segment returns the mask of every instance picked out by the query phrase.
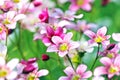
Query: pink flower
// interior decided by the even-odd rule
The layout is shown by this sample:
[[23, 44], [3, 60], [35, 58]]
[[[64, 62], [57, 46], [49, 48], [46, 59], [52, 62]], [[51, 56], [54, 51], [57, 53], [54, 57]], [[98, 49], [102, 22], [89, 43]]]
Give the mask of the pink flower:
[[7, 64], [4, 58], [2, 57], [0, 57], [0, 80], [7, 80], [5, 79], [10, 80], [14, 80], [17, 76], [17, 71], [14, 70], [16, 67], [19, 61], [20, 60], [13, 58], [15, 59], [10, 60]]
[[67, 75], [68, 76], [63, 76], [58, 79], [61, 80], [81, 80], [89, 78], [92, 76], [92, 72], [91, 71], [87, 71], [86, 73], [87, 66], [83, 64], [82, 64], [78, 66], [75, 73], [75, 71], [74, 71], [72, 67], [67, 67], [64, 71]]
[[69, 33], [68, 33], [64, 36], [63, 40], [61, 37], [57, 36], [53, 36], [52, 39], [53, 45], [52, 45], [47, 48], [47, 52], [58, 52], [58, 53], [60, 57], [64, 57], [68, 52], [68, 51], [76, 48], [80, 45], [76, 42], [71, 41], [71, 39], [73, 35], [71, 32]]
[[46, 7], [46, 9], [42, 11], [39, 15], [39, 18], [41, 22], [43, 22], [47, 23], [49, 18], [48, 9]]
[[84, 34], [88, 36], [90, 38], [89, 42], [92, 43], [98, 43], [98, 44], [102, 43], [104, 45], [108, 45], [109, 44], [109, 40], [108, 40], [110, 37], [110, 35], [105, 36], [107, 32], [107, 28], [105, 27], [100, 28], [97, 32], [98, 33], [95, 33], [89, 30], [85, 31]]
[[91, 4], [89, 4], [93, 1], [91, 0], [70, 0], [71, 4], [70, 6], [70, 10], [78, 11], [76, 10], [81, 9], [88, 11], [92, 10], [91, 9]]
[[48, 46], [54, 43], [53, 42], [52, 40], [51, 40], [53, 36], [58, 36], [62, 38], [63, 38], [65, 34], [63, 32], [63, 28], [62, 27], [58, 27], [55, 29], [51, 27], [47, 26], [49, 27], [46, 27], [45, 33], [41, 34], [36, 34], [34, 38], [34, 40], [41, 39], [46, 46]]
[[100, 61], [104, 66], [97, 67], [94, 71], [94, 75], [97, 76], [103, 75], [107, 74], [109, 79], [110, 78], [111, 78], [115, 75], [119, 75], [120, 73], [120, 55], [118, 55], [114, 60], [110, 59], [111, 58], [105, 57], [101, 58]]

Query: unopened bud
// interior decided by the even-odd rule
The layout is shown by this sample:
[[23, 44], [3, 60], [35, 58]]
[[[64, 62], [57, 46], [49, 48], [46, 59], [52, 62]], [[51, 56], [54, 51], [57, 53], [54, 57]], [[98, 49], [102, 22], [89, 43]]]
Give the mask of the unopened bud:
[[50, 57], [46, 54], [42, 54], [42, 60], [45, 61], [49, 60]]

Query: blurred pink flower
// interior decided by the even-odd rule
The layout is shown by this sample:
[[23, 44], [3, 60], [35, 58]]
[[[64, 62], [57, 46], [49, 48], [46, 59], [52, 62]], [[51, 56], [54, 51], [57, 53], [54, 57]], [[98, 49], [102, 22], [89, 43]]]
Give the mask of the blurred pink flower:
[[1, 23], [0, 26], [0, 40], [6, 40], [7, 30]]
[[[97, 33], [95, 33], [89, 30], [87, 30], [83, 33], [86, 35], [90, 38], [89, 43], [98, 43], [98, 44], [101, 44], [102, 43], [103, 45], [108, 45], [109, 44], [109, 40], [108, 39], [110, 38], [110, 35], [106, 35], [107, 32], [107, 28], [105, 26], [99, 29], [98, 30]], [[105, 35], [106, 35], [106, 36]]]
[[78, 44], [80, 43], [71, 41], [71, 39], [73, 35], [71, 32], [67, 33], [63, 38], [63, 40], [61, 37], [57, 36], [53, 36], [52, 39], [53, 44], [51, 45], [47, 48], [47, 52], [58, 52], [59, 56], [62, 57], [64, 57], [67, 53], [68, 55], [68, 51], [76, 48], [80, 45]]
[[41, 22], [49, 23], [48, 22], [49, 18], [48, 9], [46, 8], [45, 10], [41, 10], [43, 11], [39, 14], [39, 18]]
[[81, 80], [89, 78], [92, 76], [92, 72], [90, 71], [85, 71], [87, 70], [87, 66], [83, 64], [81, 64], [77, 67], [76, 72], [74, 71], [72, 67], [67, 67], [64, 71], [67, 75], [68, 76], [63, 76], [58, 79], [60, 80]]
[[111, 58], [105, 57], [101, 58], [100, 61], [104, 66], [100, 66], [95, 69], [94, 71], [94, 75], [97, 76], [103, 75], [107, 74], [109, 79], [110, 78], [111, 78], [115, 75], [120, 75], [120, 55], [118, 55], [114, 60], [110, 59]]
[[90, 0], [70, 0], [71, 4], [70, 6], [70, 10], [76, 11], [80, 9], [87, 10], [85, 11], [90, 11], [91, 9], [91, 4], [90, 3], [94, 1]]

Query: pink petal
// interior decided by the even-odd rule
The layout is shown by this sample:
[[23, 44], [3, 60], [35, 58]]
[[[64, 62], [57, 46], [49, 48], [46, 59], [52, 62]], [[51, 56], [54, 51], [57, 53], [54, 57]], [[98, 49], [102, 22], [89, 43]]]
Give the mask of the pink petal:
[[70, 80], [69, 77], [61, 77], [57, 80]]
[[86, 71], [87, 67], [86, 65], [82, 64], [78, 66], [76, 70], [76, 74], [77, 73], [81, 75]]
[[58, 53], [60, 57], [64, 57], [68, 52], [69, 51], [65, 51], [63, 52], [59, 51], [59, 53]]
[[113, 33], [112, 36], [112, 38], [116, 41], [120, 42], [120, 33]]
[[19, 14], [13, 19], [16, 21], [20, 20], [26, 17], [24, 14]]
[[2, 57], [0, 57], [0, 66], [6, 65], [5, 64], [5, 59]]
[[91, 5], [87, 3], [87, 5], [86, 3], [83, 7], [82, 5], [82, 9], [87, 10], [85, 11], [90, 11], [91, 9]]
[[17, 76], [18, 75], [17, 72], [13, 71], [7, 76], [6, 75], [7, 80], [14, 80]]
[[72, 76], [74, 73], [75, 75], [75, 73], [72, 67], [68, 67], [63, 71], [67, 74], [65, 75]]
[[52, 45], [47, 48], [47, 52], [57, 52], [58, 50], [56, 45]]
[[115, 74], [108, 74], [108, 78], [112, 78], [114, 75]]
[[101, 66], [102, 67], [97, 67], [94, 71], [94, 75], [97, 76], [98, 76], [102, 75], [107, 74], [106, 68]]
[[58, 36], [53, 36], [52, 39], [53, 43], [58, 44], [62, 42], [63, 40]]
[[69, 47], [70, 46], [69, 50], [74, 49], [79, 47], [79, 43], [77, 42], [72, 42], [74, 41], [70, 42], [70, 43]]
[[98, 28], [97, 35], [101, 35], [102, 36], [106, 34], [107, 32], [107, 28], [105, 26], [103, 27], [99, 29]]
[[92, 72], [90, 71], [85, 72], [82, 76], [82, 78], [88, 78], [92, 76]]
[[89, 30], [87, 30], [83, 33], [86, 35], [90, 38], [91, 38], [91, 39], [95, 37], [96, 34], [93, 32]]
[[115, 58], [114, 62], [114, 66], [115, 65], [120, 67], [120, 55], [119, 55]]
[[73, 34], [74, 33], [70, 32], [66, 34], [64, 38], [64, 41], [69, 42], [71, 39], [73, 35]]
[[7, 18], [9, 19], [13, 19], [15, 16], [16, 12], [14, 11], [11, 11], [7, 12]]
[[43, 69], [39, 71], [38, 72], [38, 77], [45, 76], [49, 73], [48, 70], [44, 69]]
[[110, 66], [112, 63], [111, 59], [108, 58], [108, 57], [104, 57], [100, 59], [100, 62], [106, 66]]
[[72, 4], [72, 6], [71, 4], [69, 8], [71, 9], [69, 10], [76, 11], [80, 8], [74, 4]]

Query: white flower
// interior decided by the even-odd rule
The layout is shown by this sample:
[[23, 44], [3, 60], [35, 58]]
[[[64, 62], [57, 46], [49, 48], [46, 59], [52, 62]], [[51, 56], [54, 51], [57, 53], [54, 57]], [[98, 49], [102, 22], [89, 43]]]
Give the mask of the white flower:
[[6, 58], [5, 57], [7, 52], [7, 48], [4, 44], [0, 44], [0, 57]]

